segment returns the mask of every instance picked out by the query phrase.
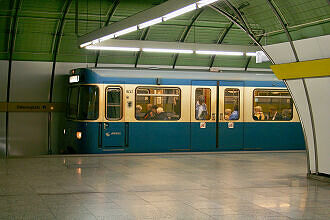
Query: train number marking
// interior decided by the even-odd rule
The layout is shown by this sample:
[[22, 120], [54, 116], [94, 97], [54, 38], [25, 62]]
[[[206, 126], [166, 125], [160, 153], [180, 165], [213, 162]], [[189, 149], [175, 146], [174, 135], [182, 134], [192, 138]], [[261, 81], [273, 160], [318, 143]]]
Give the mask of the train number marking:
[[132, 95], [133, 91], [134, 90], [126, 90], [126, 93], [131, 93]]

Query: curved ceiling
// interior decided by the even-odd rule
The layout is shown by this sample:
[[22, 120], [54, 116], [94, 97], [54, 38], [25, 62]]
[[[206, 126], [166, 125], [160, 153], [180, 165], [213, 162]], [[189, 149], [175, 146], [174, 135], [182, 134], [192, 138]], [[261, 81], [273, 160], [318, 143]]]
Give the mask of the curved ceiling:
[[[222, 67], [255, 68], [269, 68], [269, 63], [256, 64], [253, 57], [250, 61], [249, 57], [217, 56], [216, 57], [192, 54], [170, 54], [104, 51], [100, 53], [96, 51], [89, 51], [78, 47], [77, 38], [94, 30], [125, 18], [164, 2], [160, 0], [143, 0], [138, 1], [130, 0], [46, 0], [14, 0], [12, 1], [1, 1], [0, 16], [0, 59], [69, 62], [120, 64], [156, 65], [177, 66], [201, 66], [205, 67], [214, 66]], [[263, 46], [288, 41], [287, 36], [271, 7], [269, 1], [279, 13], [293, 40], [301, 39], [330, 34], [330, 5], [328, 0], [297, 0], [291, 1], [275, 0], [221, 0], [213, 5], [244, 25]], [[118, 39], [125, 39], [198, 43], [248, 45], [254, 44], [246, 33], [217, 11], [209, 7], [205, 7], [157, 25], [122, 36]], [[75, 13], [78, 7], [78, 14]]]

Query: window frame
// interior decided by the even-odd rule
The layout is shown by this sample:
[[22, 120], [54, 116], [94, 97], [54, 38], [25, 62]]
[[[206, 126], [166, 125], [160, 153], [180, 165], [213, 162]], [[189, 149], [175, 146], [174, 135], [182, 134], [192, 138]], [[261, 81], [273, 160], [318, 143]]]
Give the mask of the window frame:
[[[195, 120], [200, 121], [205, 121], [212, 120], [212, 116], [211, 118], [212, 112], [211, 114], [212, 110], [212, 90], [211, 88], [203, 87], [196, 87], [194, 92], [195, 98], [194, 103], [195, 101], [194, 106], [194, 113], [195, 111], [194, 116]], [[196, 91], [198, 89], [209, 89], [210, 93], [210, 110], [209, 108], [210, 112], [208, 113], [209, 115], [209, 119], [197, 119], [196, 116]]]
[[[288, 89], [264, 89], [258, 88], [253, 90], [252, 108], [252, 112], [251, 116], [253, 121], [260, 122], [258, 121], [265, 122], [288, 122], [293, 120], [293, 111], [294, 113], [293, 99]], [[268, 90], [271, 91], [287, 91], [289, 93], [291, 101], [290, 100], [291, 110], [292, 112], [290, 120], [256, 120], [253, 118], [254, 114], [254, 110], [255, 98], [255, 91], [259, 91], [257, 90], [262, 91]], [[263, 97], [276, 98], [280, 97], [281, 98], [288, 98], [288, 96], [261, 96]]]
[[[140, 121], [178, 121], [181, 119], [182, 115], [182, 101], [181, 97], [182, 93], [181, 88], [177, 87], [172, 87], [154, 86], [137, 86], [135, 89], [135, 99], [134, 114], [135, 120]], [[176, 89], [179, 91], [179, 95], [178, 95], [180, 102], [180, 111], [179, 118], [176, 120], [155, 120], [139, 119], [137, 118], [135, 108], [136, 110], [137, 100], [138, 95], [139, 97], [137, 90], [139, 89], [145, 89], [149, 91], [149, 93], [147, 94], [141, 94], [141, 96], [146, 96], [163, 97], [175, 97], [175, 95], [170, 95], [172, 96], [167, 95], [161, 96], [163, 95], [151, 94], [150, 93], [150, 89]]]
[[225, 113], [226, 106], [225, 99], [225, 93], [227, 89], [233, 89], [238, 90], [238, 117], [239, 115], [238, 119], [230, 120], [229, 119], [227, 120], [225, 119], [225, 115], [223, 117], [224, 122], [225, 121], [237, 121], [240, 120], [241, 116], [241, 90], [239, 88], [227, 87], [229, 88], [224, 88], [223, 93], [223, 109], [224, 115]]
[[[120, 86], [107, 86], [105, 89], [105, 118], [109, 121], [118, 121], [122, 120], [123, 116], [123, 88]], [[108, 89], [120, 89], [120, 118], [116, 119], [112, 119], [108, 118]]]

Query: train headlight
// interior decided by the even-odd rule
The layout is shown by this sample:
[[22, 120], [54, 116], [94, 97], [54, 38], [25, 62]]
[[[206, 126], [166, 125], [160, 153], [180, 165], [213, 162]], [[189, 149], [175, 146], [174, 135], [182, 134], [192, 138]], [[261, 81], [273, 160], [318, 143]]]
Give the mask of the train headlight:
[[63, 132], [64, 135], [66, 135], [66, 129], [64, 129]]
[[82, 132], [76, 132], [76, 137], [79, 141], [82, 137]]

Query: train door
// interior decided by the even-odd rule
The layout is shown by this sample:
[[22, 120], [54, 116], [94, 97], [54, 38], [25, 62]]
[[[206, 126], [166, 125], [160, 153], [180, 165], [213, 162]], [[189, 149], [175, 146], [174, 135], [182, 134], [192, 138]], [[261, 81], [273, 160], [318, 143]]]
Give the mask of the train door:
[[243, 90], [244, 83], [239, 81], [220, 81], [219, 94], [219, 123], [218, 127], [219, 149], [222, 150], [242, 150], [244, 145], [244, 117], [244, 107], [243, 103], [244, 97], [244, 88]]
[[124, 121], [123, 112], [123, 92], [124, 88], [121, 86], [107, 86], [105, 92], [106, 90], [105, 99], [105, 110], [106, 122], [103, 122], [102, 131], [102, 148], [109, 148], [116, 149], [116, 147], [126, 147], [128, 143], [127, 140], [127, 126]]
[[216, 150], [217, 146], [217, 122], [216, 124], [217, 116], [217, 96], [218, 86], [217, 88], [218, 81], [192, 81], [191, 102], [191, 127], [190, 125], [191, 133], [191, 151], [209, 151]]

